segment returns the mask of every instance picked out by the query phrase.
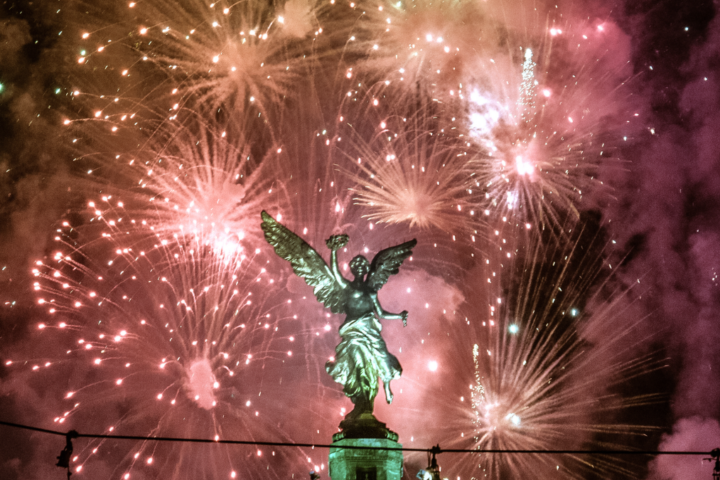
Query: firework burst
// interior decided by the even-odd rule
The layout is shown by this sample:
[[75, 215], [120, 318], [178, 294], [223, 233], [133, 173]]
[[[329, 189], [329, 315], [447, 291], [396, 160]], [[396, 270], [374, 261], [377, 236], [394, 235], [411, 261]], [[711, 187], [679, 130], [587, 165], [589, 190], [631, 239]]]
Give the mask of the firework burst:
[[[572, 233], [571, 246], [545, 247], [539, 241], [516, 259], [488, 260], [488, 270], [500, 269], [500, 285], [482, 290], [487, 296], [486, 314], [466, 320], [476, 330], [474, 346], [463, 340], [474, 361], [474, 372], [467, 375], [471, 390], [460, 390], [455, 419], [448, 420], [456, 434], [448, 441], [466, 448], [512, 450], [579, 450], [589, 448], [630, 449], [634, 438], [644, 436], [655, 428], [623, 420], [632, 409], [660, 402], [661, 396], [638, 391], [636, 395], [617, 395], [619, 387], [627, 391], [637, 377], [650, 374], [664, 365], [655, 354], [641, 353], [651, 335], [643, 332], [644, 317], [640, 316], [630, 289], [622, 285], [613, 274], [611, 255], [598, 237], [582, 229]], [[463, 463], [472, 462], [474, 467], [458, 469], [458, 474], [496, 478], [559, 475], [563, 478], [585, 478], [589, 475], [635, 477], [637, 466], [613, 457], [570, 455], [481, 454], [466, 458]], [[494, 285], [494, 275], [487, 275], [488, 285]]]
[[[577, 205], [582, 195], [582, 189], [597, 168], [597, 163], [591, 162], [581, 135], [573, 135], [569, 132], [547, 131], [547, 127], [542, 125], [542, 116], [538, 114], [538, 100], [532, 49], [525, 49], [521, 80], [517, 87], [517, 91], [510, 101], [497, 101], [493, 95], [484, 94], [479, 90], [473, 90], [469, 97], [471, 107], [469, 119], [471, 136], [486, 149], [487, 155], [478, 158], [474, 163], [477, 170], [476, 187], [484, 192], [484, 197], [480, 197], [477, 207], [489, 215], [507, 217], [517, 212], [515, 216], [518, 222], [557, 228], [562, 219], [560, 214], [568, 212], [577, 218]], [[542, 104], [540, 111], [545, 112]]]
[[371, 140], [364, 143], [355, 130], [354, 152], [341, 151], [347, 158], [346, 163], [355, 163], [354, 173], [349, 167], [344, 170], [357, 186], [353, 187], [355, 203], [363, 207], [365, 217], [374, 222], [394, 224], [403, 223], [423, 229], [434, 227], [449, 232], [457, 232], [470, 223], [467, 219], [476, 214], [468, 207], [473, 184], [467, 168], [469, 145], [459, 138], [451, 121], [446, 127], [438, 126], [438, 122], [420, 113], [409, 118], [393, 116], [379, 122]]
[[[613, 26], [581, 24], [566, 32], [559, 28], [552, 28], [539, 41], [527, 40], [524, 47], [483, 60], [486, 74], [469, 81], [466, 87], [468, 111], [467, 119], [470, 136], [487, 153], [475, 163], [477, 187], [485, 194], [477, 200], [477, 208], [494, 217], [513, 218], [517, 224], [535, 225], [562, 233], [561, 227], [568, 218], [578, 218], [581, 201], [591, 193], [602, 197], [607, 191], [597, 179], [600, 168], [614, 168], [607, 159], [617, 155], [617, 147], [623, 138], [615, 128], [634, 115], [628, 110], [618, 111], [611, 99], [620, 94], [617, 90], [627, 78], [628, 73], [623, 66], [614, 66], [608, 50], [603, 49], [612, 44]], [[586, 48], [572, 50], [571, 43], [580, 37]], [[537, 43], [537, 48], [527, 47]]]
[[[160, 0], [140, 3], [134, 8], [138, 9], [137, 48], [143, 59], [156, 63], [165, 73], [173, 86], [193, 107], [211, 111], [223, 107], [231, 112], [252, 109], [267, 114], [280, 104], [284, 98], [292, 93], [290, 87], [300, 74], [299, 65], [305, 52], [302, 40], [308, 35], [312, 35], [309, 6], [298, 2], [288, 2], [280, 13], [268, 2], [254, 0], [234, 3], [209, 3], [193, 0], [170, 2]], [[285, 20], [286, 11], [292, 12], [293, 16]], [[298, 18], [295, 14], [306, 11]]]
[[[277, 333], [283, 326], [273, 307], [266, 304], [268, 288], [273, 282], [254, 255], [237, 257], [237, 264], [220, 261], [194, 234], [165, 236], [149, 227], [120, 216], [116, 210], [99, 211], [96, 205], [90, 204], [90, 218], [79, 232], [64, 221], [57, 235], [57, 251], [46, 260], [37, 262], [34, 271], [38, 305], [46, 310], [47, 320], [38, 326], [37, 341], [45, 351], [29, 362], [60, 375], [69, 374], [68, 388], [54, 422], [111, 433], [135, 433], [192, 438], [255, 438], [253, 432], [263, 432], [263, 439], [287, 440], [281, 429], [276, 429], [272, 409], [281, 403], [263, 402], [259, 395], [277, 395], [272, 386], [263, 390], [258, 369], [287, 353], [278, 351], [288, 343], [288, 336]], [[114, 474], [175, 476], [188, 474], [196, 478], [234, 478], [241, 471], [247, 474], [267, 469], [262, 449], [233, 458], [225, 448], [202, 448], [205, 460], [196, 460], [197, 447], [182, 445], [145, 442], [125, 448], [105, 447], [102, 442], [90, 444], [76, 457], [74, 469], [94, 471], [104, 450], [116, 460]], [[83, 230], [101, 231], [99, 238], [87, 242]], [[273, 461], [285, 461], [300, 456], [288, 451]], [[127, 244], [123, 242], [139, 238], [143, 241]], [[132, 233], [134, 229], [145, 230], [147, 234]], [[56, 359], [49, 353], [58, 350]]]
[[282, 204], [282, 189], [276, 187], [276, 182], [267, 166], [279, 150], [255, 132], [252, 136], [239, 120], [226, 124], [209, 124], [194, 117], [184, 125], [169, 121], [153, 132], [150, 138], [140, 136], [137, 140], [138, 148], [131, 150], [122, 147], [128, 141], [123, 135], [111, 139], [105, 153], [88, 155], [82, 159], [91, 166], [94, 182], [89, 183], [89, 188], [105, 192], [99, 204], [104, 204], [108, 193], [122, 199], [120, 204], [125, 216], [151, 228], [153, 233], [171, 236], [177, 234], [185, 238], [192, 236], [227, 261], [253, 250], [261, 237], [257, 220], [257, 212], [271, 205]]
[[361, 3], [364, 13], [348, 46], [349, 50], [357, 53], [362, 59], [357, 66], [358, 71], [371, 86], [375, 85], [375, 96], [384, 97], [395, 105], [406, 101], [410, 102], [418, 95], [449, 100], [457, 93], [461, 93], [468, 71], [473, 69], [476, 59], [496, 44], [495, 32], [480, 3], [461, 0], [433, 1], [427, 0], [385, 1]]

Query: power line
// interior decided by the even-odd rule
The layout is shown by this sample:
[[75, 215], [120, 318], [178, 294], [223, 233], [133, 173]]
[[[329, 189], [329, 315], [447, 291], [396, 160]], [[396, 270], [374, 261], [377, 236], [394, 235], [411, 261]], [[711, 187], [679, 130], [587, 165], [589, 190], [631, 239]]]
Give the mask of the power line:
[[[189, 443], [209, 443], [239, 445], [290, 447], [325, 448], [332, 448], [366, 450], [399, 450], [405, 452], [470, 453], [517, 454], [541, 454], [600, 455], [711, 455], [710, 451], [667, 451], [647, 450], [643, 451], [631, 450], [544, 450], [526, 449], [522, 450], [492, 449], [450, 449], [432, 450], [436, 448], [412, 448], [404, 447], [400, 448], [328, 444], [306, 443], [273, 442], [238, 440], [184, 438], [124, 435], [91, 434], [77, 433], [77, 438], [85, 438], [115, 440], [126, 440]], [[54, 435], [66, 437], [68, 433], [10, 422], [0, 420], [0, 425]]]

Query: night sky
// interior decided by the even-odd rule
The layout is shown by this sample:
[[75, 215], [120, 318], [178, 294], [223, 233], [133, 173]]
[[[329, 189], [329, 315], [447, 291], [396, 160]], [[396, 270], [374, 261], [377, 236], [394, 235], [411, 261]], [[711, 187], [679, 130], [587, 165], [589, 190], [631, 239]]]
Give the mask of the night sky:
[[[633, 354], [652, 357], [656, 368], [615, 388], [613, 395], [659, 394], [653, 404], [619, 412], [617, 422], [658, 427], [636, 436], [623, 435], [602, 445], [665, 450], [709, 450], [720, 447], [720, 295], [718, 275], [720, 268], [720, 18], [718, 1], [631, 1], [614, 3], [589, 0], [559, 3], [571, 16], [569, 29], [581, 20], [604, 22], [613, 35], [611, 85], [600, 84], [611, 100], [606, 118], [629, 120], [605, 128], [612, 150], [610, 166], [593, 174], [596, 188], [579, 203], [580, 217], [605, 240], [613, 242], [613, 259], [621, 258], [612, 280], [627, 286], [639, 281], [628, 317], [642, 319], [641, 330], [625, 347]], [[37, 305], [31, 270], [36, 260], [53, 254], [53, 239], [60, 220], [83, 223], [81, 212], [88, 200], [111, 188], [99, 184], [125, 181], [109, 169], [101, 171], [96, 185], [87, 179], [87, 164], [76, 160], [87, 152], [119, 150], [122, 141], [93, 139], [93, 125], [81, 134], [63, 124], [66, 119], [91, 118], [98, 92], [114, 88], [109, 81], [96, 88], [91, 102], [73, 97], [73, 88], [106, 81], [93, 69], [93, 78], [78, 66], [79, 35], [89, 17], [88, 30], [116, 36], [128, 18], [112, 23], [114, 4], [105, 12], [70, 1], [2, 2], [0, 21], [0, 273], [0, 419], [66, 431], [52, 420], [67, 384], [87, 374], [69, 363], [35, 381], [5, 361], [35, 354], [37, 327], [47, 313]], [[329, 443], [340, 405], [350, 406], [321, 368], [336, 340], [298, 349], [306, 353], [293, 355], [295, 377], [307, 376], [310, 387], [296, 398], [274, 382], [279, 363], [274, 336], [265, 347], [265, 366], [248, 377], [247, 382], [272, 383], [278, 399], [268, 409], [273, 416], [295, 402], [313, 401], [315, 406], [301, 408], [319, 424], [317, 429], [295, 420], [260, 431], [231, 430], [226, 437]], [[422, 270], [413, 282], [466, 314], [474, 309], [469, 293], [452, 282], [460, 279], [463, 261], [471, 270], [470, 247], [453, 247], [447, 232], [390, 226], [387, 240], [361, 234], [371, 251], [414, 237], [450, 250], [423, 264], [421, 246], [416, 254]], [[63, 440], [0, 426], [0, 478], [61, 478], [65, 473], [53, 466]], [[421, 371], [408, 366], [425, 361], [419, 352], [399, 356], [407, 370], [395, 388], [437, 393], [455, 378], [465, 387], [474, 370], [468, 341], [454, 342], [456, 333], [432, 347], [431, 354], [463, 363], [441, 380], [425, 380]], [[695, 457], [634, 458], [630, 474], [600, 473], [601, 478], [710, 479], [712, 467]], [[444, 407], [440, 400], [407, 404], [398, 399], [398, 415], [389, 407], [379, 407], [383, 420], [400, 433], [405, 446], [428, 447], [437, 441], [430, 430], [411, 444], [407, 437], [414, 417], [426, 418], [431, 428], [443, 420], [429, 409]], [[314, 452], [312, 464], [297, 463], [301, 455], [287, 454], [278, 462], [240, 469], [239, 478], [262, 475], [273, 478], [301, 477], [326, 454]], [[287, 213], [283, 218], [298, 231], [307, 223], [315, 246], [342, 224], [319, 224], [323, 210], [319, 208], [296, 221]], [[154, 74], [140, 65], [140, 72], [121, 95], [133, 96], [140, 103], [153, 94]], [[385, 334], [390, 350], [406, 352], [420, 336], [388, 326]], [[113, 461], [126, 453], [111, 453], [96, 462], [95, 478], [121, 478], [125, 470], [113, 468]], [[412, 275], [405, 271], [388, 285], [387, 308], [407, 308], [397, 299]], [[311, 146], [256, 135], [249, 142], [283, 144], [283, 155], [306, 155]], [[289, 267], [273, 258], [268, 269], [280, 269], [293, 299], [308, 293], [288, 277]], [[107, 423], [86, 418], [71, 425], [83, 431], [100, 431]], [[299, 345], [324, 325], [324, 318], [316, 328], [304, 323], [296, 330]], [[454, 468], [448, 455], [444, 468], [450, 477], [470, 478], [471, 469]], [[172, 467], [167, 465], [130, 478], [165, 478]], [[406, 464], [406, 478], [412, 478], [425, 459], [418, 455]], [[319, 60], [344, 71], [352, 58]], [[281, 121], [302, 126], [309, 113]], [[268, 303], [285, 301], [282, 291], [266, 297]], [[321, 314], [314, 304], [301, 307], [308, 316]], [[597, 344], [612, 332], [586, 334]], [[134, 53], [115, 49], [118, 64]], [[550, 11], [556, 2], [537, 2], [537, 9]], [[133, 409], [119, 400], [107, 410]], [[343, 21], [325, 17], [326, 25], [341, 25]], [[258, 129], [255, 119], [246, 121], [245, 128]], [[334, 414], [324, 419], [323, 401]], [[71, 13], [82, 10], [91, 12], [82, 19]], [[304, 177], [287, 182], [289, 192]], [[135, 421], [133, 434], [146, 435]], [[314, 165], [308, 178], [325, 167]], [[222, 112], [212, 121], [228, 121]], [[80, 148], [70, 140], [82, 137]], [[254, 145], [247, 154], [259, 156]], [[416, 316], [421, 325], [428, 317]], [[452, 463], [473, 461], [453, 458]], [[278, 202], [268, 199], [269, 209]]]

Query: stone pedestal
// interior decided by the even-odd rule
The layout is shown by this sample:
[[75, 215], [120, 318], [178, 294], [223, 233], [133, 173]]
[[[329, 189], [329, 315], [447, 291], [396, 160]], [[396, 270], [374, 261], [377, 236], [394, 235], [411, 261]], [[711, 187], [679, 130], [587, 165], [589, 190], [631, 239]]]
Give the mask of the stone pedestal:
[[[329, 475], [332, 480], [401, 480], [403, 472], [403, 464], [402, 445], [391, 439], [385, 438], [346, 438], [334, 439], [329, 456]], [[398, 450], [381, 450], [334, 448], [335, 445], [343, 446], [384, 447]]]

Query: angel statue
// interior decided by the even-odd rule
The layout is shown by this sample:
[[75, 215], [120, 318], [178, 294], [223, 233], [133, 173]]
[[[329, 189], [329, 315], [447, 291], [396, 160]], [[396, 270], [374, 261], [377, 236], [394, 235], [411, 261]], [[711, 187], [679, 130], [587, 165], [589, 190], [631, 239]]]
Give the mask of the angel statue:
[[416, 243], [415, 239], [380, 251], [371, 263], [361, 254], [351, 260], [349, 267], [355, 278], [351, 282], [343, 277], [338, 268], [337, 251], [348, 243], [349, 237], [345, 235], [333, 235], [325, 243], [331, 251], [330, 267], [308, 243], [263, 211], [261, 215], [263, 220], [262, 227], [265, 237], [280, 257], [290, 262], [295, 273], [313, 287], [316, 298], [334, 313], [342, 313], [347, 316], [339, 329], [341, 341], [337, 347], [334, 360], [326, 363], [326, 370], [336, 382], [342, 384], [345, 395], [350, 398], [355, 406], [339, 426], [345, 431], [357, 427], [375, 427], [382, 424], [372, 415], [374, 400], [378, 392], [378, 376], [383, 382], [387, 404], [392, 403], [391, 381], [400, 377], [402, 369], [397, 358], [389, 352], [381, 335], [382, 326], [378, 320], [401, 320], [407, 325], [407, 311], [396, 314], [385, 311], [380, 305], [377, 293], [388, 280], [390, 275], [396, 274], [404, 260], [410, 256]]

